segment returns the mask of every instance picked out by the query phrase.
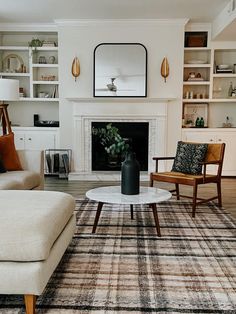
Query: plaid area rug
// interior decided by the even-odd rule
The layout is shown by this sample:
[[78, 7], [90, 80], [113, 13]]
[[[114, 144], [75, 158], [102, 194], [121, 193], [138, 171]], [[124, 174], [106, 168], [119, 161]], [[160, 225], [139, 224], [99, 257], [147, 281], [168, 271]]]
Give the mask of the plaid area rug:
[[[91, 234], [92, 227], [96, 210], [96, 203], [86, 200], [77, 200], [77, 229], [71, 244], [48, 284], [43, 295], [37, 299], [37, 313], [63, 313], [67, 314], [78, 313], [212, 313], [236, 313], [236, 221], [224, 210], [220, 210], [212, 204], [198, 207], [195, 219], [191, 218], [191, 207], [189, 202], [182, 202], [173, 200], [160, 204], [158, 208], [162, 237], [157, 238], [152, 211], [146, 206], [134, 206], [134, 220], [130, 219], [129, 206], [104, 204], [96, 234]], [[0, 313], [24, 313], [23, 300], [21, 296], [0, 296]]]

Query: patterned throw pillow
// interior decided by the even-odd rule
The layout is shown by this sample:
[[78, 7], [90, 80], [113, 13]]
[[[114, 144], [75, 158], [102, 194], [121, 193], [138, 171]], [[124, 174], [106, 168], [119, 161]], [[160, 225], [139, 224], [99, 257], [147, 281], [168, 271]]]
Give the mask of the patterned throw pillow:
[[202, 173], [202, 165], [200, 164], [204, 159], [207, 151], [208, 145], [209, 144], [202, 144], [188, 143], [180, 141], [179, 141], [177, 146], [177, 150], [172, 169], [171, 171], [180, 172], [184, 173], [189, 174], [197, 175]]

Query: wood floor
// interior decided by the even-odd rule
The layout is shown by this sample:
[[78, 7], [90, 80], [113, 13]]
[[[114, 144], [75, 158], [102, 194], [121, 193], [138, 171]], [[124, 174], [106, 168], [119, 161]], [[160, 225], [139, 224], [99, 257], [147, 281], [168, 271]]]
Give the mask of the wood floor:
[[[119, 182], [97, 181], [68, 181], [64, 179], [59, 179], [56, 177], [45, 177], [45, 190], [66, 192], [77, 198], [84, 198], [87, 190], [98, 187], [102, 186], [115, 185], [119, 185]], [[236, 218], [236, 178], [222, 178], [222, 185], [223, 207], [226, 209]], [[205, 196], [209, 197], [210, 195], [215, 196], [215, 184], [209, 184], [199, 187], [199, 196]], [[191, 195], [192, 187], [185, 186], [181, 186], [180, 190], [183, 193]], [[165, 184], [160, 183], [157, 187], [166, 189], [173, 188], [173, 186]], [[142, 186], [147, 186], [149, 182], [142, 182]]]

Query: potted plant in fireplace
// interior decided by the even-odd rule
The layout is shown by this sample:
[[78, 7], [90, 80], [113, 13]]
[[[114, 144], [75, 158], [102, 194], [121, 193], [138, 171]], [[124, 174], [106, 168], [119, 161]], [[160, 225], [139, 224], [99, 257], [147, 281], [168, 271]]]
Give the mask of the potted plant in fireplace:
[[108, 123], [105, 127], [97, 128], [93, 127], [92, 130], [92, 134], [100, 139], [100, 143], [104, 148], [107, 154], [108, 159], [108, 163], [110, 167], [115, 167], [121, 163], [122, 159], [124, 159], [125, 155], [125, 153], [129, 150], [129, 146], [130, 147], [128, 143], [129, 139], [122, 138], [117, 127], [113, 126], [112, 123]]

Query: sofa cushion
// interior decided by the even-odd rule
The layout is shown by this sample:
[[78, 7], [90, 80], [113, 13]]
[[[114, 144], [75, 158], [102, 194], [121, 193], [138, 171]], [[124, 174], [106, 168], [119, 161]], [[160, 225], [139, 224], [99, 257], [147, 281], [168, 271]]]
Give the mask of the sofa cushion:
[[177, 150], [172, 169], [172, 171], [177, 172], [181, 172], [187, 174], [189, 174], [198, 175], [202, 173], [202, 166], [201, 162], [203, 161], [205, 157], [207, 152], [208, 144], [200, 143], [190, 143], [179, 141], [177, 146]]
[[17, 153], [15, 148], [14, 139], [14, 133], [9, 133], [9, 134], [1, 136], [0, 137], [0, 152], [3, 163], [6, 170], [11, 171], [18, 170], [22, 170], [22, 167]]
[[40, 175], [38, 173], [31, 171], [23, 170], [25, 171], [11, 171], [4, 173], [3, 172], [0, 176], [0, 189], [5, 189], [3, 190], [10, 189], [15, 189], [30, 190], [40, 185], [41, 179]]
[[62, 231], [73, 214], [75, 203], [74, 198], [68, 194], [59, 192], [43, 191], [0, 191], [0, 261], [38, 261], [47, 259], [50, 253], [50, 249]]

